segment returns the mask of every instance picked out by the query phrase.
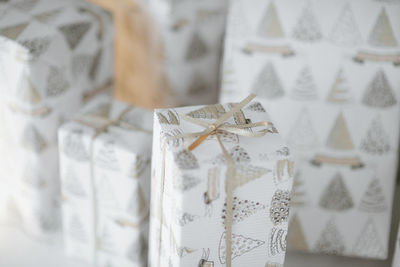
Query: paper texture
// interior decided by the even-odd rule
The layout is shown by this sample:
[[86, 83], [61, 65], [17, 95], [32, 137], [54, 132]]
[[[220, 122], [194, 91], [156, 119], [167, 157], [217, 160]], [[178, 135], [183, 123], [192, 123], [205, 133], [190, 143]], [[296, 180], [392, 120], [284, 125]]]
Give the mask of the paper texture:
[[49, 0], [27, 1], [10, 0], [0, 3], [0, 121], [2, 132], [1, 141], [4, 147], [0, 163], [2, 196], [8, 195], [8, 199], [3, 199], [6, 210], [0, 213], [4, 220], [20, 224], [28, 233], [38, 237], [44, 237], [60, 228], [58, 164], [56, 128], [67, 119], [86, 101], [95, 93], [94, 89], [103, 86], [111, 77], [112, 33], [112, 26], [110, 16], [100, 9], [81, 1], [57, 1]]
[[[152, 123], [152, 112], [136, 108], [132, 108], [121, 117], [121, 124], [117, 122], [102, 131], [97, 129], [105, 124], [98, 117], [116, 120], [121, 112], [129, 106], [112, 100], [108, 97], [99, 97], [85, 107], [75, 119], [63, 125], [59, 131], [60, 170], [63, 201], [63, 224], [65, 245], [67, 254], [72, 257], [79, 258], [91, 263], [96, 262], [98, 266], [146, 266], [150, 193], [150, 157], [152, 137], [151, 131]], [[125, 123], [147, 131], [129, 129], [125, 127]]]
[[[182, 119], [183, 114], [211, 123], [232, 107], [232, 105], [201, 106], [156, 110], [154, 116], [154, 126], [152, 168], [152, 193], [149, 253], [149, 266], [225, 266], [225, 221], [226, 209], [225, 204], [226, 162], [215, 136], [211, 135], [195, 149], [190, 152], [184, 148], [184, 140], [189, 143], [194, 140], [180, 138], [167, 141], [168, 137], [201, 131], [201, 127]], [[225, 132], [218, 132], [223, 144], [233, 159], [235, 168], [243, 179], [240, 187], [233, 191], [233, 203], [232, 266], [282, 266], [285, 254], [290, 192], [292, 184], [292, 163], [290, 153], [272, 124], [271, 132], [262, 137], [245, 137]], [[269, 121], [269, 117], [260, 103], [256, 99], [225, 122], [236, 125], [252, 122]]]
[[292, 199], [293, 210], [288, 239], [288, 247], [297, 250], [381, 259], [387, 258], [393, 193], [396, 175], [399, 133], [399, 119], [398, 86], [400, 82], [400, 70], [398, 66], [398, 39], [400, 35], [399, 19], [400, 5], [396, 3], [385, 3], [377, 1], [254, 1], [233, 0], [230, 8], [225, 49], [223, 84], [221, 101], [229, 101], [240, 98], [252, 91], [262, 97], [268, 111], [296, 157], [297, 166]]

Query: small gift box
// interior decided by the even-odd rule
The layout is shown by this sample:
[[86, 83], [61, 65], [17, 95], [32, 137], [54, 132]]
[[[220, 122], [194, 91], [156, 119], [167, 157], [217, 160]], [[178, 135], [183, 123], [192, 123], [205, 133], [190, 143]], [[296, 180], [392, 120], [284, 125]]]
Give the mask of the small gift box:
[[68, 255], [77, 258], [103, 266], [146, 266], [148, 232], [150, 177], [150, 167], [152, 112], [129, 106], [105, 97], [100, 97], [86, 106], [73, 120], [62, 125], [59, 130], [60, 171], [63, 202], [62, 206], [65, 247]]
[[238, 104], [201, 106], [154, 110], [154, 125], [152, 167], [152, 191], [149, 254], [149, 266], [257, 266], [276, 266], [273, 264], [283, 264], [285, 254], [293, 164], [289, 151], [285, 145], [262, 105], [250, 96]]
[[230, 9], [225, 47], [223, 87], [220, 101], [232, 101], [253, 92], [259, 95], [296, 158], [296, 167], [292, 197], [292, 215], [288, 238], [288, 248], [304, 251], [381, 259], [387, 258], [393, 195], [398, 157], [400, 111], [399, 98], [400, 71], [398, 54], [400, 25], [395, 20], [400, 11], [400, 5], [369, 0], [358, 3], [354, 1], [275, 1], [256, 0], [252, 1], [232, 0]]
[[60, 228], [59, 192], [57, 138], [57, 127], [94, 94], [107, 88], [107, 84], [111, 77], [112, 33], [111, 19], [105, 11], [83, 1], [66, 1], [44, 0], [31, 1], [19, 0], [10, 0], [0, 2], [0, 127], [2, 131], [0, 143], [4, 143], [0, 161], [1, 177], [1, 195], [9, 194], [6, 211], [0, 212], [1, 216], [8, 220], [12, 216], [22, 223], [25, 230], [31, 234], [42, 237], [49, 237], [48, 233], [52, 233]]

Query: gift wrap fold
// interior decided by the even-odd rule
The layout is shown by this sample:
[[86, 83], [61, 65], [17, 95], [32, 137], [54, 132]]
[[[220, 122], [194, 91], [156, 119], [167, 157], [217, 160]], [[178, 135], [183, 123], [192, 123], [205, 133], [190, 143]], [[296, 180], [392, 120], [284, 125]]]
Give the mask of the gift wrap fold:
[[97, 266], [146, 266], [150, 193], [150, 157], [152, 141], [152, 112], [129, 106], [103, 96], [97, 98], [88, 104], [73, 120], [62, 125], [59, 130], [60, 172], [61, 180], [63, 223], [65, 245], [67, 255], [93, 263]]
[[282, 266], [285, 254], [293, 164], [289, 150], [285, 145], [262, 105], [250, 96], [238, 104], [199, 106], [155, 110], [154, 119], [150, 229], [149, 254], [149, 266]]
[[288, 239], [288, 248], [304, 251], [381, 259], [387, 258], [393, 197], [398, 157], [399, 131], [400, 39], [400, 1], [306, 1], [284, 0], [280, 1], [258, 0], [252, 1], [232, 0], [228, 16], [221, 102], [232, 101], [253, 92], [259, 96], [295, 156], [296, 166], [292, 196], [292, 208]]
[[112, 37], [112, 20], [105, 11], [83, 1], [27, 0], [11, 0], [0, 2], [0, 119], [2, 155], [0, 162], [1, 203], [6, 203], [0, 213], [3, 220], [20, 223], [26, 231], [38, 237], [46, 237], [60, 228], [59, 189], [57, 139], [57, 127], [68, 118], [86, 101], [99, 91], [104, 91], [111, 77]]

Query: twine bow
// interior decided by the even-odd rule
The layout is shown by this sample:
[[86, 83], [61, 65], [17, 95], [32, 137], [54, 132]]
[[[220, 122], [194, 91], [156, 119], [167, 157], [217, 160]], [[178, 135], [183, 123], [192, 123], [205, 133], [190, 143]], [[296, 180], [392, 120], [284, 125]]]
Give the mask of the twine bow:
[[[261, 137], [268, 133], [274, 133], [275, 131], [267, 128], [273, 124], [264, 121], [260, 122], [235, 125], [226, 123], [227, 120], [253, 100], [256, 95], [251, 94], [239, 103], [234, 105], [232, 109], [225, 113], [212, 123], [208, 123], [185, 115], [181, 115], [181, 118], [189, 122], [196, 124], [205, 128], [203, 131], [192, 133], [175, 135], [164, 139], [167, 141], [183, 138], [183, 140], [190, 138], [198, 138], [188, 146], [189, 152], [193, 150], [206, 140], [207, 137], [211, 135], [216, 135], [216, 138], [225, 158], [227, 167], [225, 185], [227, 210], [225, 219], [226, 231], [225, 239], [226, 249], [226, 266], [231, 267], [232, 257], [232, 230], [233, 208], [233, 191], [239, 186], [243, 184], [242, 178], [237, 175], [233, 160], [223, 144], [219, 136], [220, 132], [227, 132], [247, 137]], [[256, 127], [268, 127], [258, 131], [250, 131], [250, 128], [254, 128]]]

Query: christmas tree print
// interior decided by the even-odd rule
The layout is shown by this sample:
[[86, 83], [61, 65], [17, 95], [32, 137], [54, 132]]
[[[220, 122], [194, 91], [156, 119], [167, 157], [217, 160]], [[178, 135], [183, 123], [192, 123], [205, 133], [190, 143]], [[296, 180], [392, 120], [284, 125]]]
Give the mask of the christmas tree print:
[[369, 39], [369, 44], [373, 46], [380, 47], [396, 47], [398, 44], [393, 32], [393, 30], [388, 16], [384, 7], [382, 7], [381, 11], [373, 28], [370, 34]]
[[368, 153], [376, 155], [380, 155], [385, 154], [390, 151], [391, 148], [389, 142], [389, 137], [385, 131], [384, 131], [382, 123], [379, 117], [379, 116], [372, 120], [372, 121], [370, 126], [367, 131], [367, 133], [361, 144], [360, 148], [364, 151]]
[[197, 159], [193, 153], [187, 150], [182, 150], [174, 155], [175, 161], [179, 168], [183, 170], [195, 169], [199, 168], [199, 164], [197, 160]]
[[190, 112], [186, 114], [188, 116], [193, 118], [208, 119], [217, 119], [221, 116], [226, 113], [225, 108], [220, 104], [214, 104], [216, 105], [211, 105], [205, 106], [201, 108]]
[[140, 234], [139, 240], [134, 240], [129, 247], [128, 252], [127, 250], [126, 256], [130, 261], [143, 264], [144, 265], [146, 265], [147, 259], [147, 241], [142, 234], [141, 236]]
[[29, 53], [31, 56], [33, 60], [35, 60], [41, 56], [48, 48], [50, 44], [50, 39], [47, 37], [43, 38], [37, 38], [26, 40], [20, 41], [21, 45], [28, 49]]
[[356, 22], [353, 12], [351, 8], [350, 3], [346, 3], [343, 8], [335, 24], [334, 25], [330, 35], [330, 40], [334, 43], [338, 45], [345, 46], [353, 46], [360, 45], [362, 41], [362, 37]]
[[305, 197], [306, 194], [305, 189], [304, 180], [302, 177], [301, 173], [298, 169], [294, 175], [293, 188], [292, 186], [291, 199], [291, 206], [295, 207], [304, 206], [306, 202]]
[[87, 241], [87, 234], [81, 221], [80, 217], [77, 216], [79, 215], [72, 215], [69, 220], [68, 227], [68, 233], [69, 237], [75, 241], [82, 243], [86, 243]]
[[246, 110], [248, 110], [260, 113], [265, 113], [266, 111], [262, 105], [262, 104], [258, 102], [253, 102], [255, 103], [251, 103], [247, 108], [246, 106]]
[[266, 11], [258, 27], [258, 35], [264, 38], [268, 39], [272, 39], [283, 38], [285, 37], [277, 12], [275, 5], [272, 1], [271, 1], [268, 6]]
[[327, 100], [328, 102], [338, 104], [343, 104], [351, 102], [353, 100], [353, 96], [347, 82], [347, 78], [345, 77], [344, 72], [342, 68], [340, 68], [338, 72], [334, 82], [328, 95]]
[[323, 192], [319, 204], [323, 208], [328, 210], [337, 211], [342, 211], [346, 210], [351, 209], [354, 205], [352, 198], [344, 182], [342, 175], [339, 173], [337, 173]]
[[369, 184], [366, 190], [361, 199], [359, 208], [361, 211], [368, 212], [376, 213], [385, 212], [387, 209], [384, 192], [383, 191], [379, 181], [377, 178], [374, 178]]
[[66, 156], [72, 159], [79, 161], [87, 161], [89, 158], [89, 154], [85, 147], [83, 142], [82, 137], [83, 134], [81, 130], [73, 130], [68, 134], [64, 137], [63, 144], [63, 151]]
[[93, 81], [95, 81], [98, 73], [99, 71], [100, 62], [102, 55], [102, 50], [100, 47], [99, 49], [96, 54], [95, 54], [93, 58], [92, 63], [89, 70], [89, 78]]
[[[240, 235], [232, 234], [232, 260], [243, 255], [244, 254], [256, 248], [265, 244], [265, 242], [263, 241], [250, 238]], [[226, 246], [225, 242], [226, 238], [226, 232], [224, 232], [221, 237], [219, 245], [219, 259], [221, 264], [225, 264], [226, 258]]]
[[302, 68], [293, 88], [291, 92], [291, 96], [293, 99], [300, 100], [315, 100], [318, 96], [317, 89], [311, 72], [309, 67], [307, 66], [306, 66]]
[[35, 127], [34, 125], [30, 124], [25, 127], [22, 138], [21, 142], [23, 146], [27, 149], [36, 153], [39, 153], [43, 151], [47, 146], [47, 144], [44, 138]]
[[353, 248], [353, 253], [358, 256], [362, 257], [371, 258], [382, 258], [386, 256], [386, 253], [381, 242], [378, 231], [374, 222], [370, 217], [365, 225], [361, 231], [359, 236]]
[[74, 196], [79, 197], [85, 197], [86, 195], [85, 190], [79, 178], [75, 172], [73, 168], [69, 167], [66, 172], [63, 183], [63, 187], [66, 192]]
[[118, 165], [118, 161], [115, 150], [115, 145], [113, 141], [105, 141], [102, 146], [99, 150], [95, 158], [95, 164], [99, 166], [108, 169], [113, 170], [117, 170], [119, 169]]
[[366, 105], [371, 107], [382, 108], [390, 107], [397, 104], [397, 100], [385, 73], [384, 73], [383, 69], [379, 69], [373, 79], [369, 84], [364, 94], [362, 99], [362, 103]]
[[24, 12], [27, 12], [33, 9], [38, 2], [40, 0], [21, 0], [17, 1], [13, 1], [12, 4], [15, 8], [20, 10]]
[[69, 87], [70, 86], [68, 80], [64, 77], [64, 72], [59, 69], [55, 67], [51, 66], [49, 72], [47, 80], [47, 96], [50, 97], [54, 97], [59, 96], [65, 92]]
[[269, 237], [268, 252], [269, 256], [275, 256], [279, 254], [285, 253], [287, 244], [287, 231], [279, 228], [273, 227], [269, 235]]
[[271, 170], [265, 168], [249, 165], [240, 164], [235, 166], [236, 171], [236, 175], [234, 180], [232, 180], [232, 185], [233, 189], [235, 189], [248, 183], [255, 180], [260, 178], [265, 174], [271, 172]]
[[345, 247], [342, 236], [338, 230], [336, 225], [333, 219], [330, 219], [327, 224], [316, 243], [315, 247], [315, 251], [318, 252], [327, 254], [338, 255], [343, 254], [345, 251]]
[[100, 249], [105, 252], [110, 253], [114, 253], [115, 251], [115, 241], [113, 240], [113, 236], [111, 232], [110, 234], [109, 228], [106, 226], [104, 226], [100, 238], [99, 242], [100, 244]]
[[[234, 224], [238, 222], [242, 221], [256, 213], [261, 210], [266, 209], [265, 205], [262, 204], [258, 202], [249, 200], [241, 199], [237, 197], [234, 197], [233, 200], [232, 213], [233, 211], [232, 223]], [[225, 225], [225, 221], [227, 214], [226, 207], [227, 203], [224, 203], [224, 206], [222, 210], [222, 216], [221, 216], [223, 224]]]
[[282, 190], [278, 189], [274, 194], [271, 201], [270, 210], [270, 218], [274, 225], [279, 225], [279, 224], [288, 220], [290, 204], [290, 192], [287, 190]]
[[147, 206], [147, 201], [141, 188], [139, 183], [130, 198], [127, 210], [130, 215], [134, 217], [138, 217], [143, 215], [147, 210], [148, 204]]
[[194, 176], [185, 174], [185, 175], [178, 174], [176, 170], [173, 176], [173, 184], [175, 189], [184, 192], [182, 191], [187, 191], [193, 188], [198, 185], [201, 181], [200, 179]]
[[24, 30], [28, 25], [28, 23], [23, 23], [21, 24], [10, 26], [0, 29], [0, 35], [6, 37], [7, 39], [16, 40], [18, 37]]
[[82, 39], [90, 28], [91, 27], [91, 23], [87, 22], [82, 22], [78, 23], [74, 23], [66, 25], [60, 26], [59, 29], [66, 39], [67, 42], [71, 50], [74, 50], [79, 43], [80, 43]]
[[110, 177], [102, 176], [99, 181], [98, 183], [97, 192], [97, 200], [101, 207], [106, 208], [104, 209], [114, 210], [118, 209], [119, 206], [117, 201], [116, 196], [109, 178]]
[[347, 124], [343, 115], [342, 112], [340, 112], [334, 123], [333, 127], [332, 127], [326, 143], [326, 146], [332, 149], [337, 150], [351, 150], [355, 149], [353, 144], [352, 139], [348, 130]]
[[270, 99], [275, 99], [284, 96], [284, 89], [272, 63], [266, 63], [257, 76], [252, 88], [252, 92], [256, 94], [260, 97]]
[[72, 57], [71, 70], [72, 74], [75, 79], [79, 79], [81, 77], [85, 75], [88, 75], [88, 71], [90, 67], [93, 60], [92, 56], [83, 54], [79, 54]]
[[313, 12], [310, 2], [309, 1], [305, 7], [304, 7], [300, 16], [293, 31], [292, 36], [295, 39], [299, 41], [307, 42], [311, 42], [319, 40], [322, 38], [322, 35], [319, 24]]
[[157, 113], [157, 118], [158, 116], [159, 123], [164, 124], [178, 125], [180, 124], [179, 119], [179, 117], [177, 113], [175, 111], [175, 113], [170, 110], [167, 110], [167, 116], [166, 116], [160, 112]]
[[251, 159], [249, 155], [246, 150], [238, 145], [231, 148], [229, 153], [234, 163], [238, 164], [243, 163], [248, 163], [252, 160]]
[[23, 74], [19, 81], [16, 94], [19, 99], [25, 103], [34, 105], [39, 103], [43, 100], [42, 99], [40, 95], [32, 83], [32, 82], [29, 76], [25, 74]]
[[291, 249], [301, 251], [307, 251], [309, 250], [309, 246], [305, 237], [301, 223], [299, 218], [297, 214], [295, 213], [291, 219], [289, 225], [288, 235], [287, 238], [288, 248]]
[[208, 53], [208, 49], [207, 45], [203, 39], [198, 32], [194, 32], [194, 33], [189, 43], [185, 56], [186, 61], [189, 61], [198, 60], [202, 58]]
[[[171, 130], [165, 131], [161, 131], [161, 137], [164, 142], [169, 146], [176, 147], [180, 147], [183, 143], [184, 141], [182, 137], [178, 138], [176, 138], [176, 136], [181, 135], [184, 133], [179, 129], [173, 129]], [[175, 137], [174, 139], [167, 139], [171, 137]]]
[[318, 136], [312, 123], [310, 115], [307, 109], [304, 108], [300, 113], [295, 123], [292, 128], [290, 133], [288, 137], [288, 143], [297, 149], [302, 150], [307, 150], [315, 148], [319, 145]]

